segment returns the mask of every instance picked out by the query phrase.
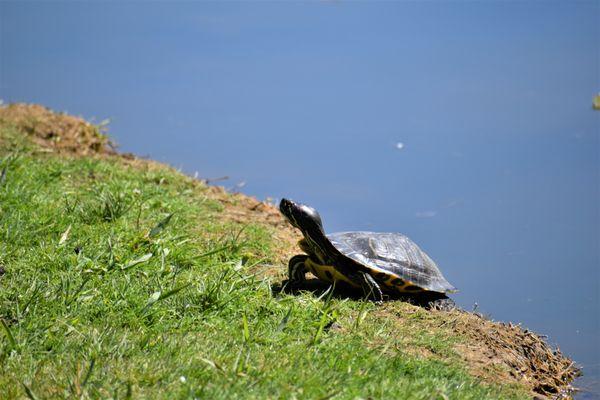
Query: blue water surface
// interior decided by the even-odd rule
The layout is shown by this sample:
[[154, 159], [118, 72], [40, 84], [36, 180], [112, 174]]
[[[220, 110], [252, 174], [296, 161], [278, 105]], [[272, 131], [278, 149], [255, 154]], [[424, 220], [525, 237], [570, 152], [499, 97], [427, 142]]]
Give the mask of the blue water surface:
[[124, 3], [0, 2], [0, 97], [6, 102], [33, 102], [100, 121], [111, 118], [111, 133], [123, 150], [165, 161], [204, 178], [230, 176], [224, 185], [262, 199], [290, 197], [318, 208], [328, 231], [347, 230], [400, 231], [410, 236], [437, 261], [449, 281], [462, 290], [454, 298], [466, 309], [474, 307], [498, 320], [512, 321], [549, 336], [549, 340], [583, 367], [585, 375], [578, 383], [581, 398], [600, 398], [600, 314], [599, 113], [591, 108], [592, 97], [600, 91], [600, 2], [487, 2], [365, 3], [325, 1], [306, 3], [172, 3]]

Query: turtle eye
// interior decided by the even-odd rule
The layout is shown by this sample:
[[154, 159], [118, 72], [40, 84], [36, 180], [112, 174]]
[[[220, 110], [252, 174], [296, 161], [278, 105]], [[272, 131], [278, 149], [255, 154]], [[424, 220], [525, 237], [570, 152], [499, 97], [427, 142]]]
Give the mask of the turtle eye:
[[283, 214], [287, 217], [291, 216], [293, 213], [293, 202], [284, 198], [283, 198], [280, 203], [280, 204], [279, 208], [282, 214]]

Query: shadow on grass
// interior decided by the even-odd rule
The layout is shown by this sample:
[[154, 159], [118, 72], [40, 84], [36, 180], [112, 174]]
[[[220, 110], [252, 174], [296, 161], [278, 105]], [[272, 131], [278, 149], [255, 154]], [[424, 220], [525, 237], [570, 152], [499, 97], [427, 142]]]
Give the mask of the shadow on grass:
[[[389, 293], [384, 294], [384, 302], [399, 301], [403, 301], [429, 310], [432, 309], [450, 311], [448, 310], [457, 309], [455, 302], [444, 294], [433, 292], [421, 292], [423, 293], [411, 294]], [[296, 295], [302, 292], [310, 292], [317, 297], [324, 297], [326, 292], [331, 289], [331, 284], [317, 279], [308, 279], [302, 283], [291, 286], [287, 280], [271, 285], [271, 290], [276, 295], [282, 293]], [[332, 294], [332, 298], [341, 299], [350, 299], [355, 301], [359, 301], [365, 298], [361, 291], [351, 287], [343, 282], [337, 283]]]

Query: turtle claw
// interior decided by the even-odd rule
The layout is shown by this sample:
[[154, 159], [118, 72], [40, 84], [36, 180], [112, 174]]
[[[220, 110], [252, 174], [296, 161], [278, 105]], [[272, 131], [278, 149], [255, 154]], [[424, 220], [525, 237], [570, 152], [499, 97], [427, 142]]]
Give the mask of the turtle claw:
[[306, 269], [305, 262], [308, 257], [309, 256], [301, 254], [292, 257], [288, 263], [288, 269], [289, 283], [293, 286], [300, 285], [306, 281], [305, 275], [306, 273]]
[[457, 309], [458, 307], [455, 302], [451, 299], [447, 297], [443, 297], [438, 299], [430, 301], [429, 300], [428, 307], [429, 309], [441, 311], [451, 311]]

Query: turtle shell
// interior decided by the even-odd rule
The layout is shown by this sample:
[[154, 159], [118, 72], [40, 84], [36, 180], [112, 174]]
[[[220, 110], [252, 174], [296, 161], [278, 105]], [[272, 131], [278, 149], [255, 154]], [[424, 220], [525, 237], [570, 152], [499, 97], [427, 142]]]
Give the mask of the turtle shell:
[[327, 237], [336, 249], [345, 256], [369, 268], [373, 277], [387, 286], [404, 292], [425, 290], [443, 293], [457, 291], [454, 287], [446, 280], [433, 260], [410, 239], [406, 236], [398, 233], [359, 232], [344, 232], [328, 234]]

